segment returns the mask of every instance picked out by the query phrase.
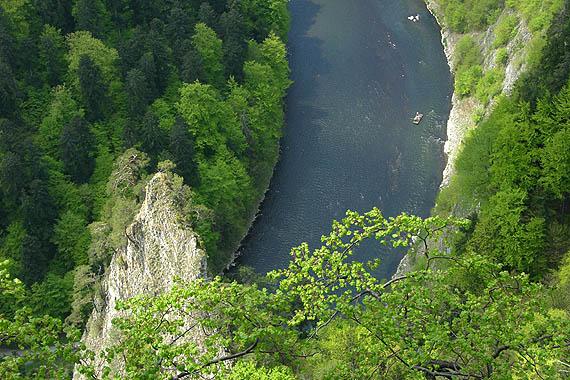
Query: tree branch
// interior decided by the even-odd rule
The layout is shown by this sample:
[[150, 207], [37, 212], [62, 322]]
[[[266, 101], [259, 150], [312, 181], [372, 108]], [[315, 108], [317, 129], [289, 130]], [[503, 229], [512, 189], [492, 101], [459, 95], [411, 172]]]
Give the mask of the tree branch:
[[172, 380], [176, 380], [183, 379], [205, 368], [215, 364], [235, 359], [246, 355], [252, 352], [259, 343], [259, 339], [255, 339], [257, 340], [251, 345], [244, 350], [240, 352], [233, 354], [217, 358], [210, 361], [204, 364], [198, 369], [192, 372], [185, 371], [180, 373], [172, 378]]

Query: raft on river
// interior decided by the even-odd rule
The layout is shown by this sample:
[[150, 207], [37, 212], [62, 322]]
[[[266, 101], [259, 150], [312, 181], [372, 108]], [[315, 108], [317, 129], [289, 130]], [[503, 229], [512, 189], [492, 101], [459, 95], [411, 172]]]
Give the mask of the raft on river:
[[419, 125], [422, 120], [424, 116], [424, 115], [418, 112], [416, 112], [416, 114], [414, 118], [412, 120], [413, 124], [418, 125]]

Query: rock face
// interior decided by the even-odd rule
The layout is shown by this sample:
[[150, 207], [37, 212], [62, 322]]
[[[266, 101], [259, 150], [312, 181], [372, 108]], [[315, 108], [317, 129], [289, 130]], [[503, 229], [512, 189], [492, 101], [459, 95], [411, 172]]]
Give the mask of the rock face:
[[[474, 120], [477, 113], [481, 112], [483, 105], [473, 97], [462, 98], [455, 91], [452, 98], [452, 106], [447, 125], [447, 139], [444, 146], [444, 150], [447, 160], [442, 179], [441, 188], [448, 186], [454, 173], [455, 163], [467, 133], [477, 125]], [[511, 92], [516, 81], [526, 68], [524, 56], [529, 52], [523, 47], [527, 46], [532, 36], [526, 24], [521, 20], [517, 28], [517, 35], [513, 37], [507, 46], [508, 60], [505, 67], [505, 76], [502, 87], [502, 93], [507, 95]], [[436, 0], [425, 0], [428, 9], [435, 17], [440, 27], [444, 50], [451, 72], [455, 73], [454, 60], [456, 48], [461, 35], [453, 32], [448, 28], [444, 21], [443, 13]], [[484, 60], [482, 70], [486, 71], [494, 68], [496, 60], [496, 51], [493, 47], [494, 29], [494, 24], [487, 31], [471, 35], [479, 42]], [[400, 262], [396, 271], [392, 278], [396, 278], [412, 270], [416, 260], [413, 255], [406, 254]], [[483, 112], [483, 117], [489, 114], [493, 107], [492, 101]], [[505, 9], [501, 17], [507, 16], [511, 11]], [[445, 249], [440, 242], [430, 242], [439, 245], [441, 249]], [[416, 254], [423, 255], [421, 249]]]
[[[176, 200], [169, 175], [159, 172], [151, 179], [146, 188], [144, 201], [132, 224], [124, 231], [127, 238], [126, 245], [115, 253], [103, 281], [103, 290], [101, 300], [96, 304], [87, 324], [83, 339], [88, 349], [97, 353], [111, 345], [113, 338], [112, 320], [122, 315], [115, 308], [117, 302], [142, 294], [153, 295], [161, 293], [171, 288], [176, 277], [185, 282], [206, 276], [206, 253], [199, 247], [198, 236], [180, 218], [180, 206]], [[102, 363], [94, 362], [96, 368], [101, 368]], [[75, 379], [82, 378], [76, 374]]]
[[[468, 131], [476, 126], [474, 119], [477, 113], [483, 111], [483, 116], [489, 113], [492, 108], [493, 104], [487, 105], [486, 109], [482, 110], [483, 106], [473, 97], [462, 98], [455, 92], [452, 99], [452, 106], [447, 125], [447, 140], [443, 149], [448, 160], [443, 175], [442, 188], [448, 186], [454, 171], [455, 161]], [[502, 93], [507, 94], [511, 92], [516, 81], [526, 68], [524, 56], [529, 52], [523, 47], [527, 46], [532, 36], [525, 22], [521, 20], [517, 28], [518, 34], [507, 44], [508, 61], [505, 67], [505, 76], [502, 88]], [[454, 58], [457, 45], [461, 35], [453, 32], [445, 24], [443, 14], [436, 0], [425, 0], [429, 11], [433, 14], [441, 28], [442, 40], [446, 57], [452, 73], [454, 72]], [[494, 37], [494, 24], [487, 31], [472, 35], [480, 44], [484, 61], [482, 70], [486, 71], [495, 67], [496, 50], [492, 45]], [[505, 9], [501, 17], [507, 16], [511, 11]]]

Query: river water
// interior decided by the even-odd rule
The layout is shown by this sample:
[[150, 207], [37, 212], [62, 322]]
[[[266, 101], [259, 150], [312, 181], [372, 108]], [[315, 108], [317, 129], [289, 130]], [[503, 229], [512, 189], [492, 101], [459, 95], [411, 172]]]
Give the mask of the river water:
[[[288, 265], [290, 248], [306, 241], [313, 249], [319, 245], [321, 235], [328, 233], [332, 220], [342, 218], [348, 209], [364, 212], [376, 206], [382, 209], [385, 215], [392, 216], [404, 211], [427, 217], [434, 203], [444, 167], [443, 144], [446, 123], [451, 105], [452, 80], [443, 51], [438, 26], [421, 0], [291, 0], [292, 23], [288, 46], [294, 83], [287, 98], [286, 126], [282, 143], [282, 153], [261, 211], [242, 247], [238, 265], [247, 265], [262, 273]], [[388, 277], [394, 272], [402, 254], [389, 252], [375, 244], [370, 244], [358, 252], [358, 258], [383, 257], [379, 276]], [[427, 115], [419, 126], [413, 125], [410, 120], [417, 110]], [[414, 24], [406, 16], [420, 14], [420, 22]]]

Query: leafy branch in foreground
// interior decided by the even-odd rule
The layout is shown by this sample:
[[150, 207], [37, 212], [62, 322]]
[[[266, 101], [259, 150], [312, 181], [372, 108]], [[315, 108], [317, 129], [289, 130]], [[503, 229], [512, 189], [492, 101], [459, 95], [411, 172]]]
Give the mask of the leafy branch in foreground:
[[12, 312], [5, 312], [7, 306], [14, 307], [20, 305], [25, 294], [23, 283], [10, 277], [7, 270], [9, 262], [4, 260], [0, 265], [0, 301], [2, 308], [0, 312], [0, 363], [0, 378], [7, 379], [61, 379], [70, 377], [73, 363], [78, 360], [78, 346], [74, 343], [79, 341], [80, 333], [74, 329], [64, 329], [60, 320], [49, 316], [38, 317], [34, 315], [29, 307], [22, 307]]
[[[95, 374], [96, 378], [109, 378], [119, 370], [123, 378], [197, 379], [209, 375], [224, 379], [247, 370], [255, 371], [262, 378], [291, 378], [291, 374], [281, 374], [283, 365], [313, 378], [348, 379], [425, 379], [494, 379], [510, 377], [555, 379], [563, 377], [568, 352], [570, 323], [565, 311], [547, 308], [541, 285], [532, 283], [525, 274], [512, 274], [502, 270], [502, 266], [480, 255], [458, 256], [428, 247], [426, 268], [383, 282], [375, 278], [371, 270], [377, 263], [362, 263], [352, 260], [353, 251], [366, 240], [373, 239], [391, 247], [409, 246], [415, 242], [442, 241], [457, 227], [466, 226], [464, 221], [437, 217], [425, 219], [403, 214], [395, 218], [385, 218], [378, 209], [364, 214], [348, 212], [345, 219], [333, 223], [332, 232], [322, 238], [323, 246], [311, 252], [306, 243], [292, 250], [292, 261], [287, 269], [269, 274], [276, 283], [273, 290], [216, 279], [176, 285], [173, 290], [160, 296], [135, 298], [122, 305], [128, 316], [114, 321], [121, 336], [116, 346], [104, 354], [109, 366], [103, 374]], [[445, 270], [433, 264], [439, 260], [446, 260]]]
[[[278, 281], [271, 290], [252, 285], [225, 282], [218, 278], [177, 285], [164, 295], [135, 297], [120, 305], [124, 316], [115, 320], [117, 344], [102, 353], [105, 364], [102, 372], [92, 366], [93, 354], [76, 344], [77, 332], [65, 339], [60, 321], [49, 317], [37, 318], [24, 307], [0, 316], [2, 346], [11, 348], [0, 357], [0, 374], [4, 378], [64, 378], [69, 376], [73, 363], [81, 363], [77, 368], [89, 378], [166, 379], [234, 378], [293, 379], [295, 371], [314, 378], [343, 379], [499, 379], [515, 377], [525, 379], [563, 379], [568, 369], [570, 319], [565, 311], [547, 307], [542, 286], [531, 282], [527, 275], [508, 273], [490, 259], [479, 255], [457, 256], [428, 248], [426, 267], [385, 282], [377, 280], [370, 270], [376, 263], [360, 263], [352, 260], [353, 251], [366, 240], [373, 238], [393, 247], [408, 246], [415, 241], [437, 241], [455, 227], [465, 225], [463, 221], [438, 218], [423, 219], [406, 215], [385, 219], [377, 209], [363, 215], [349, 211], [342, 221], [334, 222], [331, 234], [322, 238], [323, 246], [311, 252], [305, 243], [292, 250], [292, 261], [287, 269], [273, 272], [269, 277]], [[0, 285], [3, 300], [17, 305], [22, 293], [21, 282], [10, 279], [2, 262]], [[438, 260], [445, 260], [445, 267], [432, 265]]]

